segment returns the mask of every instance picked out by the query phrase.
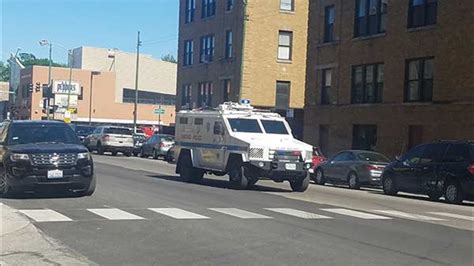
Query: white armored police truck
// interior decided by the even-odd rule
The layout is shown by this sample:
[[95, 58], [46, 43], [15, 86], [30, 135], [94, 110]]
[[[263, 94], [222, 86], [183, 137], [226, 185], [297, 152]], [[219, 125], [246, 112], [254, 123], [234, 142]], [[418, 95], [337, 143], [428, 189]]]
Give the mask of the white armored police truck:
[[244, 189], [254, 184], [261, 178], [267, 178], [278, 182], [289, 181], [293, 191], [302, 192], [306, 190], [309, 184], [308, 170], [312, 165], [312, 146], [295, 139], [286, 120], [278, 114], [255, 109], [247, 103], [225, 103], [213, 110], [191, 110], [178, 112], [176, 118], [176, 148], [175, 155], [177, 159], [176, 171], [185, 182], [199, 182], [205, 173], [209, 173], [219, 176], [228, 175], [233, 186], [240, 189]]

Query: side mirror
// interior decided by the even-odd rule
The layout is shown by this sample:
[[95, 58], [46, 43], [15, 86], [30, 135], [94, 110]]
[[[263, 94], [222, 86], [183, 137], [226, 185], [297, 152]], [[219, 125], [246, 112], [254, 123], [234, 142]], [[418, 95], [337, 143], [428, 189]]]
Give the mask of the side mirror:
[[395, 160], [398, 161], [400, 161], [400, 157], [401, 158], [398, 154], [396, 157], [395, 155]]
[[408, 161], [404, 161], [402, 162], [403, 166], [410, 167], [410, 163], [406, 162]]

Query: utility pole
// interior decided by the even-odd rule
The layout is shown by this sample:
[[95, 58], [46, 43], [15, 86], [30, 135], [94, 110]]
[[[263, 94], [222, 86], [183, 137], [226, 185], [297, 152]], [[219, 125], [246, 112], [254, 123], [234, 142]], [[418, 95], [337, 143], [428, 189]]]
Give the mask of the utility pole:
[[136, 133], [137, 127], [137, 115], [138, 95], [138, 88], [139, 68], [139, 56], [141, 43], [140, 36], [140, 31], [138, 31], [137, 44], [136, 71], [135, 90], [134, 110], [133, 115], [133, 127], [134, 133]]
[[73, 57], [72, 50], [70, 50], [68, 51], [69, 63], [69, 68], [70, 66], [69, 73], [69, 84], [68, 93], [67, 108], [67, 112], [69, 112], [70, 108], [70, 102], [72, 86], [72, 75], [73, 61]]
[[46, 108], [47, 120], [50, 120], [50, 92], [52, 92], [52, 43], [49, 43], [49, 59], [48, 78], [48, 90], [46, 94], [47, 99], [46, 102]]

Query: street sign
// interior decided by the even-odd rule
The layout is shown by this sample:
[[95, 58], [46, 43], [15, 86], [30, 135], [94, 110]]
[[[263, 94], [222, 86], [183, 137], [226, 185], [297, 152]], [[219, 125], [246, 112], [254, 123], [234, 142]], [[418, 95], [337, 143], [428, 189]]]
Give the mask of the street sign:
[[154, 112], [154, 114], [158, 115], [162, 115], [165, 114], [165, 110], [160, 108], [159, 109], [155, 109]]

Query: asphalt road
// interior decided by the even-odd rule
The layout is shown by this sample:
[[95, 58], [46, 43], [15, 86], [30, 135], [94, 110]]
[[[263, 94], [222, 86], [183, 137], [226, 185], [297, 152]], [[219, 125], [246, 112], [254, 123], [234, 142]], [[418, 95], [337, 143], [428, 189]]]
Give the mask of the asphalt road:
[[100, 265], [361, 265], [473, 265], [474, 235], [473, 205], [468, 203], [463, 206], [450, 205], [440, 202], [431, 202], [419, 196], [405, 195], [398, 197], [388, 197], [375, 190], [354, 191], [337, 187], [322, 187], [314, 185], [305, 193], [291, 193], [288, 184], [277, 184], [267, 181], [259, 182], [254, 189], [243, 191], [230, 189], [224, 178], [208, 177], [200, 184], [182, 183], [174, 173], [174, 166], [160, 161], [146, 159], [103, 156], [95, 156], [98, 183], [96, 193], [91, 197], [77, 198], [54, 194], [27, 195], [22, 198], [2, 200], [4, 204], [16, 209], [30, 218], [34, 224], [47, 235], [59, 241], [79, 254]]

